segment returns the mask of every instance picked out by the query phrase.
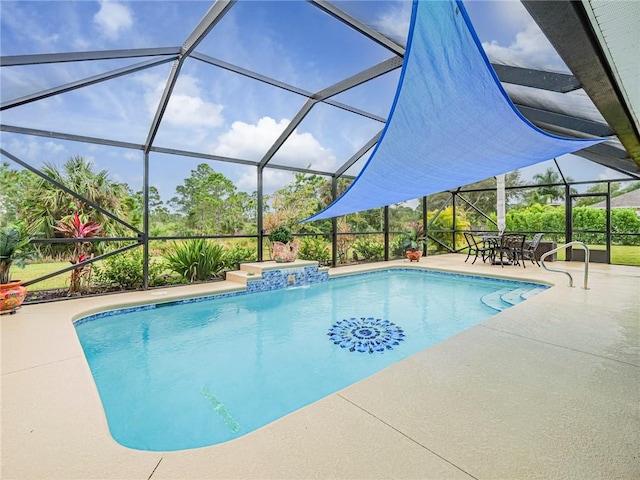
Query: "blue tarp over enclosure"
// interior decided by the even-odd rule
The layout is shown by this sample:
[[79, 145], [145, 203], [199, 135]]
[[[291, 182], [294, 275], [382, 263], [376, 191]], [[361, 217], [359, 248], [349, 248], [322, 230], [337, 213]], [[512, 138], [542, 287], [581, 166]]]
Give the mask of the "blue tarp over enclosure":
[[599, 143], [605, 139], [588, 140], [568, 139], [547, 134], [533, 125], [520, 114], [502, 87], [484, 51], [461, 1], [414, 1], [411, 24], [403, 68], [395, 100], [383, 133], [366, 165], [347, 191], [328, 207], [308, 220], [323, 219], [406, 201], [461, 186], [534, 164]]

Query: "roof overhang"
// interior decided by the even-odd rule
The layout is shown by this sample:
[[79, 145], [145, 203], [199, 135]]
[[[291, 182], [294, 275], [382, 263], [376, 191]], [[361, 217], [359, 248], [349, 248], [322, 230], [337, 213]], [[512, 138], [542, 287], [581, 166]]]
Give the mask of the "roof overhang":
[[607, 4], [609, 23], [604, 27], [609, 31], [618, 31], [617, 35], [605, 36], [596, 32], [603, 32], [599, 19], [604, 16], [594, 14], [594, 7], [601, 8], [587, 1], [583, 2], [522, 0], [522, 3], [547, 37], [560, 56], [587, 93], [621, 142], [638, 168], [640, 168], [640, 132], [633, 103], [633, 96], [626, 93], [635, 91], [633, 83], [638, 82], [637, 47], [633, 48], [633, 40], [638, 38], [638, 16], [632, 15], [630, 21], [628, 9], [639, 9], [635, 2], [601, 2]]

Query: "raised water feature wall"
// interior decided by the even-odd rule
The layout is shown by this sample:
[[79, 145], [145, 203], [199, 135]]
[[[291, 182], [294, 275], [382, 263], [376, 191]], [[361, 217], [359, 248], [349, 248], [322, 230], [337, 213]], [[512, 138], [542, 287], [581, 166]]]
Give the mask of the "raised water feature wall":
[[261, 275], [256, 275], [255, 281], [251, 276], [247, 276], [247, 293], [275, 290], [284, 288], [299, 287], [327, 281], [328, 279], [328, 268], [319, 268], [317, 264], [305, 266], [296, 265], [293, 263], [290, 267], [283, 263], [279, 268], [263, 270]]

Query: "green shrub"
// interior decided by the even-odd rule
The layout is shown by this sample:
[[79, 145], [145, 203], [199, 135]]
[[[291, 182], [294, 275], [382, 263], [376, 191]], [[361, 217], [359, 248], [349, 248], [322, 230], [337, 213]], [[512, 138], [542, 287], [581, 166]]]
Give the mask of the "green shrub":
[[[611, 209], [611, 229], [612, 233], [635, 233], [640, 232], [640, 216], [636, 213], [635, 209], [629, 208]], [[613, 241], [622, 245], [640, 245], [640, 236], [627, 235], [627, 236], [614, 237]]]
[[[509, 210], [506, 215], [507, 230], [527, 232], [565, 232], [565, 211], [563, 207], [535, 204], [526, 208]], [[603, 232], [604, 233], [579, 233], [579, 239], [589, 244], [604, 244], [606, 240], [606, 209], [598, 209], [588, 206], [573, 208], [573, 230], [578, 231]], [[611, 233], [633, 233], [640, 230], [640, 218], [633, 209], [611, 209]], [[640, 245], [640, 237], [629, 235], [614, 238], [614, 243], [619, 243], [623, 245]], [[564, 242], [564, 233], [557, 234], [546, 234], [544, 240]]]
[[221, 245], [204, 239], [197, 239], [179, 243], [173, 242], [172, 252], [167, 253], [164, 257], [166, 261], [166, 267], [170, 270], [176, 273], [189, 282], [209, 280], [220, 276], [225, 269], [224, 249]]
[[283, 226], [279, 226], [271, 231], [268, 237], [271, 242], [278, 242], [287, 243], [293, 240], [293, 236], [291, 232], [287, 227]]
[[298, 257], [304, 260], [313, 260], [318, 262], [323, 265], [328, 265], [331, 261], [331, 256], [328, 243], [321, 237], [304, 237], [301, 241]]
[[390, 254], [394, 257], [404, 257], [406, 253], [405, 242], [402, 236], [396, 236], [390, 240]]
[[[564, 207], [560, 207], [548, 205], [535, 204], [525, 208], [509, 210], [506, 214], [506, 228], [508, 231], [525, 232], [546, 232], [543, 240], [548, 241], [564, 242], [565, 218], [565, 211]], [[547, 232], [561, 232], [563, 233], [551, 234]]]
[[384, 258], [384, 243], [366, 238], [359, 238], [353, 243], [353, 248], [358, 258], [362, 260], [368, 260], [372, 261], [381, 260]]
[[[144, 261], [142, 249], [131, 250], [109, 257], [98, 263], [95, 263], [93, 269], [95, 282], [99, 285], [108, 286], [118, 286], [124, 289], [130, 289], [141, 288], [143, 285], [143, 267]], [[162, 265], [151, 260], [149, 263], [149, 285], [154, 286], [161, 284]]]
[[248, 248], [241, 245], [235, 245], [232, 247], [227, 249], [224, 254], [225, 269], [230, 271], [239, 270], [241, 262], [254, 261], [257, 259], [257, 254], [255, 248]]
[[442, 210], [434, 221], [433, 217], [438, 212], [434, 211], [428, 211], [427, 218], [430, 223], [428, 234], [434, 241], [429, 242], [429, 249], [438, 252], [449, 251], [444, 245], [447, 245], [453, 248], [459, 248], [467, 245], [462, 232], [470, 230], [470, 224], [466, 216], [466, 211], [461, 208], [456, 208], [456, 227], [455, 242], [451, 231], [453, 228], [453, 207], [449, 206]]

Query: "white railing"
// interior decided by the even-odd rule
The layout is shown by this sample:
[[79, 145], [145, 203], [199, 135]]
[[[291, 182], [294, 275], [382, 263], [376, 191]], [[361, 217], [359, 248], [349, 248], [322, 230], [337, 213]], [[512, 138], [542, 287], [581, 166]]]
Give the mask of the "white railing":
[[546, 252], [541, 256], [540, 260], [542, 267], [551, 272], [563, 273], [569, 277], [569, 286], [574, 288], [573, 278], [569, 272], [562, 270], [552, 269], [547, 267], [544, 262], [545, 258], [561, 250], [573, 245], [578, 245], [582, 247], [585, 251], [585, 265], [584, 274], [583, 289], [588, 290], [588, 277], [589, 255], [589, 250], [587, 246], [582, 242], [572, 241], [550, 251]]

